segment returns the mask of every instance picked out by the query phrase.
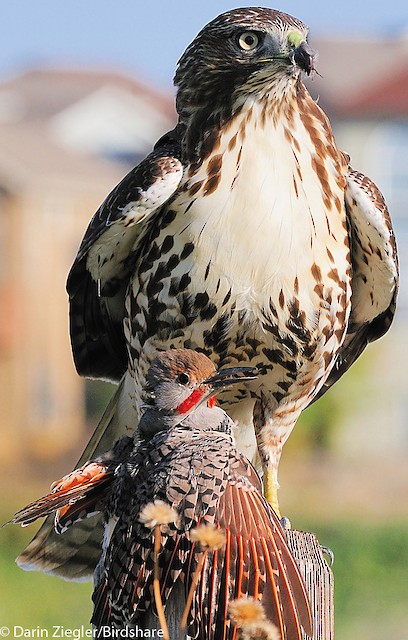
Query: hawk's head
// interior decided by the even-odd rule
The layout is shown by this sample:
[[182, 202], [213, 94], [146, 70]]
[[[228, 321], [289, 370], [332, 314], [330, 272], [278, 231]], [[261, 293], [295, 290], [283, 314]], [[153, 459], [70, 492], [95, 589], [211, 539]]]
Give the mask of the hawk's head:
[[277, 81], [289, 82], [293, 79], [297, 79], [302, 70], [308, 74], [314, 69], [314, 52], [307, 43], [308, 28], [300, 21], [289, 15], [275, 10], [264, 8], [240, 8], [223, 13], [202, 29], [181, 57], [175, 77], [175, 83], [178, 87], [177, 108], [180, 114], [188, 116], [192, 112], [210, 107], [213, 113], [219, 109], [227, 114], [231, 112], [237, 93], [252, 93], [270, 88]]

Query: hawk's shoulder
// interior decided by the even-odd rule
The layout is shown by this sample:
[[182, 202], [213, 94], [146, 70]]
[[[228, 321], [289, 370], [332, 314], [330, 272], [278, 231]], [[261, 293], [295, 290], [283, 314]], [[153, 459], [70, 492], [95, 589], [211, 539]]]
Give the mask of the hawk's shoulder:
[[107, 197], [93, 217], [86, 231], [67, 281], [70, 307], [70, 328], [72, 349], [77, 370], [80, 375], [113, 380], [119, 380], [127, 367], [127, 358], [123, 327], [125, 291], [132, 266], [132, 255], [145, 225], [176, 192], [183, 174], [183, 167], [177, 130], [173, 130], [160, 139], [151, 153], [137, 166], [129, 172]]

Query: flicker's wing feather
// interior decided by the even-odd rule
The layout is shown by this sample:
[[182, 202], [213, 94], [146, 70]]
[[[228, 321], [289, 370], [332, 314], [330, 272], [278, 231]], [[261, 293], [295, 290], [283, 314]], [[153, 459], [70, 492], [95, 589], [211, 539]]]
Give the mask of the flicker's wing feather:
[[[217, 522], [227, 535], [224, 564], [228, 569], [229, 578], [222, 583], [225, 593], [218, 596], [217, 600], [228, 604], [228, 600], [245, 596], [261, 597], [264, 606], [269, 619], [277, 625], [282, 638], [301, 638], [301, 627], [308, 635], [312, 636], [312, 622], [309, 604], [303, 581], [286, 541], [280, 522], [263, 497], [260, 484], [255, 472], [245, 459], [240, 457], [240, 462], [220, 499], [216, 517]], [[224, 637], [220, 633], [225, 621], [224, 613], [221, 607], [214, 616], [215, 632], [214, 637]]]
[[381, 192], [369, 178], [349, 168], [345, 196], [349, 227], [351, 258], [353, 272], [352, 285], [352, 305], [348, 331], [334, 367], [319, 395], [319, 397], [346, 372], [363, 351], [368, 344], [384, 335], [390, 327], [395, 311], [399, 276], [397, 251], [394, 233], [389, 213]]
[[119, 380], [127, 367], [127, 356], [123, 331], [124, 301], [127, 282], [132, 269], [137, 241], [148, 219], [162, 207], [176, 191], [183, 173], [176, 133], [170, 132], [157, 143], [156, 148], [113, 189], [90, 222], [68, 277], [67, 286], [70, 302], [70, 326], [72, 349], [78, 373], [83, 376]]
[[237, 597], [247, 595], [261, 598], [269, 617], [280, 629], [283, 640], [301, 638], [301, 627], [311, 635], [311, 615], [302, 579], [286, 543], [284, 533], [277, 518], [264, 499], [259, 479], [249, 462], [237, 452], [229, 435], [220, 433], [203, 434], [175, 428], [170, 434], [157, 434], [146, 449], [137, 480], [138, 492], [123, 508], [129, 509], [115, 526], [106, 555], [104, 575], [95, 589], [93, 623], [98, 627], [107, 624], [120, 624], [126, 621], [143, 625], [143, 617], [154, 605], [152, 593], [153, 571], [153, 535], [139, 521], [140, 507], [154, 497], [165, 501], [178, 511], [180, 519], [177, 524], [170, 524], [161, 536], [160, 567], [161, 590], [164, 603], [182, 614], [193, 573], [203, 552], [190, 538], [190, 531], [200, 523], [212, 523], [226, 532], [226, 548], [208, 552], [193, 601], [188, 622], [188, 637], [231, 640], [236, 632], [228, 620], [227, 611], [230, 601]]
[[[108, 474], [106, 465], [94, 462], [90, 462], [69, 474], [56, 483], [49, 494], [29, 504], [14, 515], [11, 522], [25, 526], [37, 520], [52, 513], [56, 513], [56, 519], [55, 524], [57, 531], [61, 532], [68, 523], [89, 515], [97, 510], [98, 500], [106, 486], [111, 481], [112, 474]], [[75, 510], [76, 518], [72, 517]], [[86, 501], [86, 509], [84, 505]]]
[[[113, 477], [113, 471], [119, 459], [133, 447], [133, 439], [124, 436], [108, 454], [96, 458], [95, 447], [88, 446], [78, 464], [78, 468], [67, 476], [67, 483], [77, 479], [77, 484], [67, 488], [68, 496], [64, 491], [64, 480], [60, 481], [61, 489], [56, 493], [57, 484], [50, 496], [51, 501], [44, 506], [49, 510], [35, 515], [29, 522], [49, 513], [47, 518], [33, 539], [17, 558], [17, 565], [26, 570], [33, 570], [59, 576], [69, 580], [91, 580], [96, 565], [100, 557], [103, 535], [103, 517], [99, 514], [89, 516], [100, 508], [100, 503]], [[96, 477], [86, 480], [86, 472], [83, 476], [80, 470], [89, 467], [96, 470]], [[59, 523], [55, 523], [54, 511], [66, 505], [68, 500], [68, 506], [64, 513], [60, 513]], [[87, 456], [97, 459], [92, 463], [79, 466]], [[36, 502], [29, 506], [35, 508]], [[55, 506], [59, 500], [61, 506]], [[100, 466], [99, 478], [97, 470]], [[83, 479], [87, 486], [81, 483]], [[110, 447], [101, 447], [105, 450]], [[74, 498], [75, 502], [69, 503]]]

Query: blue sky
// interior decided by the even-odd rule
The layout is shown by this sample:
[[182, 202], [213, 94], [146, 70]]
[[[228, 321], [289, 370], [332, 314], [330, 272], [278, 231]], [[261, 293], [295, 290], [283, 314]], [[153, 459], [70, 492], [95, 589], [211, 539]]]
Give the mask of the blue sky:
[[[191, 0], [153, 0], [149, 1], [129, 0], [9, 0], [3, 4], [1, 13], [2, 31], [0, 42], [0, 78], [36, 66], [63, 64], [67, 66], [107, 67], [141, 75], [146, 78], [152, 77], [155, 82], [165, 88], [169, 87], [178, 57], [200, 28], [219, 13], [237, 6], [246, 6], [252, 2], [206, 0], [202, 2]], [[328, 35], [343, 32], [359, 35], [378, 33], [397, 35], [408, 29], [408, 4], [406, 0], [308, 0], [282, 0], [273, 4], [259, 3], [281, 9], [299, 18], [309, 25], [312, 33]]]

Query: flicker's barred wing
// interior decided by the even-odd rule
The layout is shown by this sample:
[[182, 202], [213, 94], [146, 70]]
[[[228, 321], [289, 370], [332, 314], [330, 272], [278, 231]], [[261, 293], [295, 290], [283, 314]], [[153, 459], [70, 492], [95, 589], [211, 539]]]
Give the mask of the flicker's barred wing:
[[[27, 570], [40, 571], [53, 575], [57, 575], [67, 580], [91, 580], [96, 566], [100, 558], [101, 548], [101, 542], [103, 538], [103, 514], [97, 514], [87, 519], [77, 521], [61, 535], [57, 534], [54, 527], [54, 514], [50, 514], [46, 519], [33, 539], [21, 553], [17, 559], [18, 565]], [[121, 395], [124, 383], [120, 383], [101, 420], [80, 459], [75, 466], [79, 468], [86, 464], [90, 460], [98, 459], [102, 452], [110, 451], [113, 447], [115, 442], [123, 437], [135, 420], [127, 417], [126, 412], [129, 407], [129, 403], [122, 405], [123, 411], [119, 411], [117, 398]]]
[[152, 441], [138, 479], [138, 495], [127, 515], [115, 526], [106, 556], [104, 575], [95, 591], [93, 622], [97, 628], [104, 625], [121, 626], [125, 623], [144, 625], [144, 614], [152, 607], [153, 554], [152, 533], [139, 522], [139, 510], [150, 495], [163, 500], [178, 512], [179, 520], [162, 533], [160, 557], [160, 583], [165, 607], [182, 613], [193, 573], [203, 552], [191, 538], [191, 532], [199, 524], [212, 524], [226, 532], [226, 549], [208, 551], [195, 592], [188, 623], [187, 638], [232, 639], [235, 633], [226, 613], [231, 599], [249, 595], [261, 599], [271, 620], [277, 625], [283, 638], [301, 639], [301, 627], [310, 635], [312, 625], [308, 602], [302, 580], [289, 550], [279, 521], [262, 496], [261, 482], [248, 461], [236, 451], [229, 434], [193, 433], [174, 428], [169, 437], [159, 434]]
[[69, 474], [53, 485], [50, 493], [25, 507], [14, 515], [11, 522], [25, 526], [43, 517], [55, 512], [55, 527], [57, 532], [61, 532], [75, 520], [88, 516], [98, 511], [98, 503], [106, 487], [111, 481], [112, 474], [108, 473], [106, 465], [94, 462], [90, 462]]
[[345, 340], [340, 350], [334, 367], [320, 393], [319, 397], [348, 370], [369, 343], [381, 337], [388, 331], [395, 313], [399, 276], [397, 249], [392, 223], [384, 198], [375, 184], [367, 177], [349, 167], [345, 197], [349, 228], [352, 271], [352, 304], [348, 329]]
[[[114, 478], [115, 470], [118, 464], [133, 448], [133, 438], [125, 437], [116, 443], [114, 448], [102, 456], [79, 467], [52, 486], [50, 493], [28, 505], [15, 514], [10, 522], [26, 526], [44, 516], [49, 516], [50, 520], [46, 528], [46, 535], [40, 536], [41, 548], [36, 555], [34, 568], [32, 564], [32, 559], [29, 546], [17, 559], [18, 565], [28, 570], [41, 568], [45, 572], [55, 573], [53, 565], [53, 540], [61, 534], [67, 535], [66, 531], [71, 525], [88, 518], [104, 509], [104, 501]], [[75, 575], [75, 558], [68, 572], [64, 577], [84, 577]], [[97, 560], [101, 553], [100, 541], [102, 533], [102, 529], [99, 534]], [[81, 546], [78, 541], [77, 548], [73, 553], [73, 557], [80, 552]], [[56, 529], [50, 541], [51, 529], [51, 522]], [[89, 530], [86, 526], [80, 529], [82, 535]], [[63, 560], [69, 564], [71, 559], [68, 552], [68, 557]], [[37, 534], [35, 539], [37, 548], [39, 543]], [[43, 544], [45, 536], [47, 544]], [[90, 573], [95, 569], [91, 567]], [[91, 531], [95, 528], [91, 525]]]
[[144, 227], [143, 223], [160, 209], [176, 191], [183, 173], [176, 130], [159, 139], [154, 150], [113, 189], [90, 222], [67, 280], [67, 289], [70, 300], [70, 326], [72, 349], [77, 370], [81, 375], [118, 381], [128, 366], [123, 328], [125, 292], [132, 269], [136, 243]]

